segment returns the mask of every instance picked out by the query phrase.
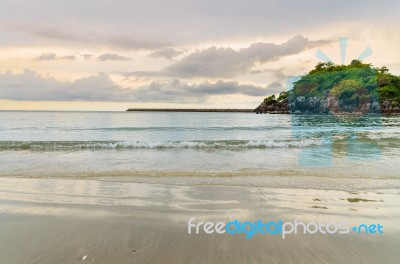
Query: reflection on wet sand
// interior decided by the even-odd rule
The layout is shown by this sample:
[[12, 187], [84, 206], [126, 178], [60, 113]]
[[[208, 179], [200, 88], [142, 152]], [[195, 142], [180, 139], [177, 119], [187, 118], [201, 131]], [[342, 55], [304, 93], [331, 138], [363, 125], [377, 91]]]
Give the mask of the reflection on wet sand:
[[[275, 188], [251, 186], [232, 186], [197, 184], [185, 185], [159, 183], [118, 182], [97, 180], [25, 179], [1, 178], [0, 183], [0, 255], [6, 263], [27, 263], [33, 259], [40, 263], [75, 263], [81, 261], [83, 257], [96, 263], [243, 263], [250, 259], [255, 263], [275, 263], [284, 259], [288, 263], [378, 263], [396, 263], [399, 257], [400, 230], [397, 224], [400, 214], [398, 207], [400, 196], [398, 189], [362, 190], [355, 192], [346, 191], [296, 188]], [[255, 235], [250, 241], [241, 236], [223, 235], [187, 235], [187, 222], [192, 216], [198, 221], [229, 221], [235, 219], [242, 221], [275, 220], [314, 222], [343, 221], [353, 224], [368, 223], [379, 223], [384, 226], [384, 233], [378, 236], [356, 235], [293, 235], [284, 240], [276, 236]], [[41, 246], [27, 245], [25, 241], [34, 241], [38, 239]], [[59, 250], [58, 254], [49, 254], [55, 250]], [[222, 257], [221, 252], [231, 252]]]

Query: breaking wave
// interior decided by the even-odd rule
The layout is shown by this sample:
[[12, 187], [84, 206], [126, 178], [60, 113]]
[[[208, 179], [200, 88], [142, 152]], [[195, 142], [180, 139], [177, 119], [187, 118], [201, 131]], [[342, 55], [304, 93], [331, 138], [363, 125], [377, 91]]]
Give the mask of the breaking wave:
[[0, 150], [28, 150], [41, 151], [64, 150], [84, 150], [129, 149], [172, 149], [176, 148], [187, 149], [255, 149], [278, 148], [299, 148], [324, 144], [320, 139], [293, 139], [291, 140], [283, 140], [279, 141], [273, 140], [234, 140], [200, 141], [125, 141], [0, 141]]

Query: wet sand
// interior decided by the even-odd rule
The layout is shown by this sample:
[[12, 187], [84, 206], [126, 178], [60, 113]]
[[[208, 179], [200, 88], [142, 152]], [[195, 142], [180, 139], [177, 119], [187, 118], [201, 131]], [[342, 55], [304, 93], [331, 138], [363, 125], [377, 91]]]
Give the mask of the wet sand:
[[[87, 180], [0, 178], [0, 255], [1, 263], [196, 263], [397, 263], [400, 258], [400, 230], [398, 226], [400, 194], [399, 189], [361, 189], [350, 191], [295, 188], [279, 188], [248, 186], [232, 186], [197, 184], [168, 184], [159, 178], [157, 183], [119, 182], [108, 179]], [[346, 221], [352, 224], [379, 223], [384, 226], [384, 233], [379, 235], [350, 233], [345, 235], [300, 234], [288, 236], [284, 239], [277, 235], [257, 235], [247, 240], [244, 235], [216, 234], [187, 234], [187, 221], [192, 217], [196, 217], [196, 221], [229, 221], [236, 219], [243, 221], [269, 220], [329, 221]]]

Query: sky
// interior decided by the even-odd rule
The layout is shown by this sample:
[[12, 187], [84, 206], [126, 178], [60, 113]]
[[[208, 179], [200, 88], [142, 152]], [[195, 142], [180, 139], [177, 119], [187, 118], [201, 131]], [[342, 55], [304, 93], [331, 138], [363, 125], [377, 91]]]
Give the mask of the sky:
[[145, 1], [119, 0], [57, 0], [0, 0], [0, 110], [89, 110], [120, 111], [130, 108], [162, 107], [197, 108], [256, 108], [265, 96], [285, 91], [287, 81], [291, 77], [305, 74], [321, 61], [315, 55], [319, 49], [329, 56], [334, 63], [341, 64], [338, 37], [348, 37], [346, 64], [357, 57], [369, 46], [374, 53], [363, 61], [379, 67], [386, 65], [393, 74], [400, 75], [400, 33], [399, 1], [387, 1], [265, 0], [241, 1], [237, 0], [149, 0]]

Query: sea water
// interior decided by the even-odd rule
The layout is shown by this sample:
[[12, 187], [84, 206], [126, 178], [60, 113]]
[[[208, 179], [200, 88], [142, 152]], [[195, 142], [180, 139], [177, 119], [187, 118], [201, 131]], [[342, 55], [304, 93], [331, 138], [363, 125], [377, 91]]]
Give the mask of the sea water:
[[227, 182], [234, 176], [258, 177], [277, 176], [305, 177], [373, 179], [400, 179], [400, 116], [379, 117], [367, 116], [362, 119], [343, 120], [343, 117], [321, 116], [304, 116], [243, 113], [141, 112], [48, 112], [0, 111], [0, 177], [51, 177], [72, 178], [132, 176], [149, 177], [155, 176], [176, 177], [226, 177]]

